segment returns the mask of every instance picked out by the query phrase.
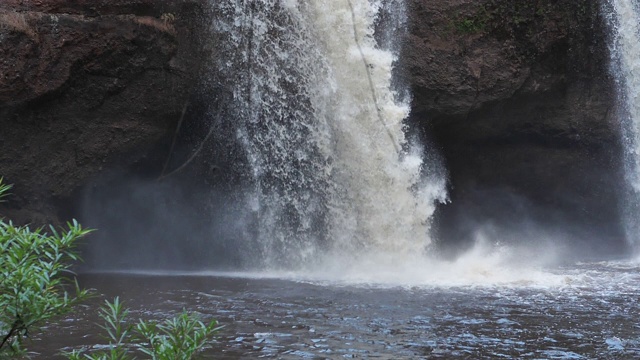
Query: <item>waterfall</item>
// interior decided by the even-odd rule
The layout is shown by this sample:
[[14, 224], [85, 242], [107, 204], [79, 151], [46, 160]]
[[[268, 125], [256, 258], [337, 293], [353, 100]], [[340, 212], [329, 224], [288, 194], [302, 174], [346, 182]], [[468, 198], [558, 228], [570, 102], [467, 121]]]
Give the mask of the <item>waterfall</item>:
[[619, 111], [624, 151], [624, 162], [627, 187], [624, 208], [624, 216], [626, 235], [630, 244], [637, 252], [640, 248], [640, 90], [640, 26], [639, 5], [632, 0], [611, 0], [606, 6], [605, 12], [609, 14], [609, 23], [612, 30], [611, 52], [612, 60], [612, 69], [618, 85]]
[[224, 121], [236, 123], [233, 135], [243, 146], [248, 170], [247, 182], [251, 184], [247, 203], [257, 222], [257, 250], [251, 262], [272, 269], [298, 269], [320, 264], [324, 259], [345, 256], [354, 262], [373, 256], [383, 256], [391, 262], [425, 254], [430, 243], [429, 229], [436, 202], [446, 199], [445, 179], [435, 172], [436, 164], [425, 161], [423, 146], [407, 138], [405, 122], [410, 110], [407, 87], [392, 76], [400, 42], [395, 38], [405, 30], [404, 4], [398, 0], [211, 0], [214, 15], [213, 35], [216, 40], [216, 80], [232, 93]]

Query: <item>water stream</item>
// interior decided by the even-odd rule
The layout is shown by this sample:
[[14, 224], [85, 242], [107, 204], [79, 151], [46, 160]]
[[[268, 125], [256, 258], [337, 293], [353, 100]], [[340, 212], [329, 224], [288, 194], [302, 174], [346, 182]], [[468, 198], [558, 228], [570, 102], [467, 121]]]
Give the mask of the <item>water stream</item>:
[[640, 4], [632, 0], [611, 0], [605, 3], [605, 12], [609, 17], [609, 23], [611, 30], [611, 43], [612, 71], [617, 81], [619, 104], [618, 114], [620, 119], [624, 153], [624, 160], [627, 190], [624, 203], [625, 228], [627, 238], [637, 253], [640, 249], [640, 104]]
[[430, 243], [429, 227], [436, 202], [446, 199], [443, 178], [429, 170], [436, 167], [424, 161], [421, 145], [407, 141], [403, 121], [409, 113], [409, 98], [403, 84], [391, 81], [397, 55], [388, 42], [403, 29], [404, 9], [401, 1], [342, 0], [338, 1], [296, 1], [256, 0], [229, 2], [212, 2], [214, 12], [223, 16], [213, 27], [215, 37], [224, 41], [225, 53], [218, 62], [216, 72], [224, 73], [233, 94], [233, 121], [240, 121], [236, 136], [243, 144], [251, 173], [249, 181], [253, 187], [250, 202], [258, 220], [258, 244], [260, 250], [253, 260], [268, 269], [306, 269], [326, 266], [327, 260], [336, 265], [342, 257], [346, 265], [353, 266], [372, 257], [383, 258], [390, 263], [425, 254]]

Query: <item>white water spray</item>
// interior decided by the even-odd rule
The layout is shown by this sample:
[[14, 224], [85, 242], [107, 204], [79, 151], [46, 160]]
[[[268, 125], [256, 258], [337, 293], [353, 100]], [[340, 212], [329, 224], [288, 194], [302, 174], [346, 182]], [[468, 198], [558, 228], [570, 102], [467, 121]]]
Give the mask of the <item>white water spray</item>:
[[[409, 113], [408, 99], [403, 99], [392, 87], [392, 72], [396, 56], [375, 31], [383, 27], [389, 30], [402, 25], [404, 10], [400, 1], [344, 0], [327, 1], [265, 0], [229, 1], [212, 3], [213, 10], [223, 18], [214, 25], [217, 38], [224, 39], [226, 50], [218, 64], [234, 94], [233, 114], [240, 124], [237, 137], [244, 143], [255, 190], [254, 209], [258, 218], [260, 256], [267, 268], [305, 268], [344, 256], [354, 263], [375, 256], [390, 264], [423, 255], [430, 242], [429, 228], [436, 201], [445, 201], [444, 178], [426, 172], [421, 148], [406, 141], [403, 121]], [[382, 25], [380, 16], [385, 11], [390, 14]]]
[[611, 53], [613, 62], [612, 69], [617, 80], [620, 105], [619, 113], [621, 118], [622, 135], [625, 154], [624, 160], [627, 185], [628, 186], [625, 207], [625, 225], [627, 239], [637, 252], [640, 248], [640, 20], [639, 5], [633, 0], [611, 0], [607, 5], [611, 7], [609, 23], [613, 34], [611, 45]]

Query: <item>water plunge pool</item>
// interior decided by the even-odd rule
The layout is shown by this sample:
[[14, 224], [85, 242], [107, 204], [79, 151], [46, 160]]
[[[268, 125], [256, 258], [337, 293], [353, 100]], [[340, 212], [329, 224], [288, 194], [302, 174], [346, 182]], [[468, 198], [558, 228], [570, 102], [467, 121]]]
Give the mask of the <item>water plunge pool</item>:
[[[371, 359], [439, 359], [526, 358], [549, 359], [631, 359], [640, 357], [640, 309], [639, 296], [640, 264], [628, 262], [584, 263], [548, 270], [547, 275], [555, 280], [547, 284], [538, 278], [530, 282], [485, 284], [481, 286], [398, 286], [367, 284], [350, 285], [343, 282], [307, 280], [303, 276], [280, 279], [266, 275], [221, 273], [159, 274], [83, 274], [79, 280], [85, 286], [95, 288], [109, 300], [118, 295], [131, 310], [131, 318], [161, 319], [177, 314], [183, 309], [200, 312], [207, 319], [216, 318], [225, 327], [219, 332], [216, 343], [206, 351], [204, 358], [229, 359], [247, 358], [320, 359], [360, 358]], [[104, 298], [96, 298], [76, 312], [33, 334], [31, 347], [34, 359], [49, 359], [62, 348], [66, 350], [105, 343], [99, 336], [97, 309]]]

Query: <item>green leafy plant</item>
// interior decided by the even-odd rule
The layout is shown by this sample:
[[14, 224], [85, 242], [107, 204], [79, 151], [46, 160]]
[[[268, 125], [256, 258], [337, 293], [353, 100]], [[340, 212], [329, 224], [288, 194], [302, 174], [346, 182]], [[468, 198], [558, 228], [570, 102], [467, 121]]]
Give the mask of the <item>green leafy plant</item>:
[[[88, 290], [80, 289], [70, 269], [74, 261], [80, 260], [76, 247], [78, 240], [90, 232], [82, 228], [75, 220], [68, 224], [68, 230], [60, 232], [50, 226], [50, 234], [45, 233], [42, 228], [32, 230], [27, 226], [17, 226], [0, 219], [0, 357], [13, 356], [23, 353], [22, 342], [34, 328], [53, 317], [69, 312], [74, 305], [89, 296]], [[3, 184], [0, 177], [0, 198], [4, 197], [11, 186]], [[69, 285], [75, 285], [75, 291], [70, 293]]]
[[3, 184], [3, 179], [4, 178], [0, 177], [0, 202], [2, 202], [3, 197], [5, 197], [10, 189], [11, 189], [11, 185], [9, 185]]
[[136, 358], [133, 354], [136, 349], [154, 360], [187, 360], [192, 359], [205, 348], [206, 344], [211, 341], [213, 336], [220, 328], [215, 320], [207, 324], [201, 321], [198, 316], [184, 312], [176, 317], [162, 322], [155, 322], [139, 320], [137, 324], [133, 325], [126, 322], [129, 311], [123, 307], [117, 296], [112, 303], [107, 301], [100, 311], [100, 316], [105, 322], [101, 327], [107, 334], [106, 338], [109, 342], [108, 350], [95, 352], [90, 354], [86, 353], [87, 349], [77, 350], [66, 354], [70, 360], [132, 360]]

